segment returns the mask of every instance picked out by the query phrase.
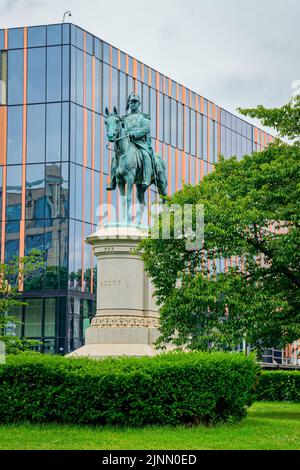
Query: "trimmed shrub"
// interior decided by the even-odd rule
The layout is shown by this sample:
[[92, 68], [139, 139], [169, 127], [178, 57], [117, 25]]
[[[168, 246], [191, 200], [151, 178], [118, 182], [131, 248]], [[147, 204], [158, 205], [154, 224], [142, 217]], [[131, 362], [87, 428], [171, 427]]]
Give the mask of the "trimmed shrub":
[[258, 367], [252, 359], [239, 354], [219, 353], [169, 353], [150, 358], [130, 358], [106, 359], [99, 361], [87, 359], [25, 354], [8, 358], [7, 363], [0, 366], [0, 420], [4, 423], [28, 421], [36, 423], [59, 422], [64, 423], [99, 424], [137, 426], [151, 425], [204, 424], [240, 419], [245, 416], [247, 407], [252, 403], [254, 386], [257, 380]]
[[263, 401], [293, 401], [300, 402], [300, 371], [292, 371], [282, 370], [280, 371], [263, 371], [256, 392], [256, 399]]

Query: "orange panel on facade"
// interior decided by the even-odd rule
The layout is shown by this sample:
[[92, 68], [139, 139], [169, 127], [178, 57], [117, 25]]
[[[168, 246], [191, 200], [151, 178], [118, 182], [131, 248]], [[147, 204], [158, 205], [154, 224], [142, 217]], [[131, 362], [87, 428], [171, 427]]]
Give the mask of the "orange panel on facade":
[[186, 88], [184, 87], [182, 87], [182, 102], [185, 106], [186, 102]]
[[0, 109], [0, 165], [5, 165], [6, 163], [6, 158], [7, 132], [7, 107], [5, 106], [1, 106]]
[[204, 111], [204, 99], [201, 95], [200, 100], [200, 111], [203, 115]]
[[[22, 184], [21, 207], [20, 234], [20, 244], [19, 253], [20, 257], [23, 257], [25, 252], [25, 213], [26, 191], [26, 158], [27, 136], [27, 29], [25, 26], [24, 31], [24, 39], [23, 62], [23, 119], [22, 142]], [[21, 279], [20, 286], [20, 290], [23, 290], [23, 282]]]
[[6, 174], [7, 170], [6, 163], [7, 139], [7, 107], [0, 107], [0, 165], [4, 165], [3, 167], [2, 182], [2, 221], [3, 221], [1, 229], [1, 263], [4, 263], [5, 239], [5, 231], [6, 209]]
[[133, 59], [133, 78], [136, 79], [137, 79], [137, 60], [135, 59]]

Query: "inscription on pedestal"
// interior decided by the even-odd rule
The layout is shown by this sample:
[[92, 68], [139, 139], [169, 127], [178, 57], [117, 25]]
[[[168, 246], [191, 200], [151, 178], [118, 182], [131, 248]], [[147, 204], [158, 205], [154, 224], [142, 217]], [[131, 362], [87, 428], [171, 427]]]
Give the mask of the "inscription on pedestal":
[[103, 287], [120, 287], [122, 281], [120, 280], [103, 280], [105, 281], [100, 281], [100, 286]]

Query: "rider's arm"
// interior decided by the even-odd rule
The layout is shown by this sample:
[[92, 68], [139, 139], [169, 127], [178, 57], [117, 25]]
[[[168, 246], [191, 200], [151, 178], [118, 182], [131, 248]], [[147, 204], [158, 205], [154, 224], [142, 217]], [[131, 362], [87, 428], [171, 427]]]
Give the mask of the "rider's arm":
[[148, 135], [148, 133], [149, 135], [151, 130], [150, 125], [150, 119], [146, 119], [144, 116], [142, 123], [142, 126], [138, 129], [133, 129], [135, 130], [131, 131], [134, 135], [135, 138], [138, 139]]

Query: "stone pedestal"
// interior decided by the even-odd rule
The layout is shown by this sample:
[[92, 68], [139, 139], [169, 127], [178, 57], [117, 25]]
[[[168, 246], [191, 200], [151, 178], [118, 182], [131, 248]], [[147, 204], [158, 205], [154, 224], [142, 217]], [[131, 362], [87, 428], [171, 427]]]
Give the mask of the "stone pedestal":
[[93, 319], [91, 325], [86, 331], [85, 345], [72, 353], [68, 356], [89, 356], [93, 358], [101, 358], [107, 356], [152, 356], [158, 353], [152, 345], [159, 336], [158, 327], [159, 312], [153, 294], [153, 286], [144, 269], [144, 264], [140, 255], [136, 250], [140, 241], [147, 236], [147, 232], [135, 226], [110, 226], [101, 229], [87, 238], [86, 242], [92, 245], [97, 261], [97, 310], [96, 315]]

